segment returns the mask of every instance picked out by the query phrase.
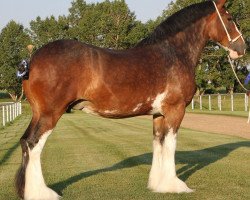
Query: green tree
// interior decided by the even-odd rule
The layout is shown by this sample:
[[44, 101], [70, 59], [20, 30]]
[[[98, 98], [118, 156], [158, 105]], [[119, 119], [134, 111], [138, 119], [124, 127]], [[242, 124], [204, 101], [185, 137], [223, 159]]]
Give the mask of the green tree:
[[161, 17], [159, 18], [161, 19], [165, 19], [167, 17], [171, 16], [171, 15], [187, 6], [192, 4], [197, 3], [204, 1], [205, 0], [176, 0], [175, 2], [173, 1], [170, 2], [167, 7], [163, 12]]
[[[248, 39], [250, 38], [250, 1], [248, 0], [228, 0], [227, 3], [227, 7], [230, 11], [234, 18], [234, 20], [239, 27], [245, 38]], [[250, 50], [249, 48], [248, 50]]]
[[55, 40], [68, 38], [68, 29], [69, 31], [68, 21], [66, 17], [64, 16], [59, 16], [57, 20], [54, 16], [52, 16], [48, 17], [43, 20], [39, 16], [35, 19], [37, 20], [32, 20], [30, 23], [30, 29], [29, 33], [36, 48], [38, 48], [47, 43]]
[[9, 93], [13, 100], [17, 100], [22, 94], [21, 80], [16, 77], [17, 66], [23, 58], [27, 58], [29, 54], [28, 55], [27, 45], [31, 43], [31, 41], [23, 26], [11, 20], [2, 30], [0, 34], [0, 89], [5, 90]]
[[88, 4], [83, 0], [77, 0], [72, 2], [72, 6], [69, 10], [70, 13], [68, 17], [70, 29], [70, 37], [98, 46], [116, 49], [122, 49], [130, 47], [137, 43], [141, 39], [146, 35], [147, 30], [141, 22], [137, 21], [135, 15], [129, 9], [127, 5], [124, 0], [117, 0], [111, 1], [107, 0], [103, 2], [94, 4]]

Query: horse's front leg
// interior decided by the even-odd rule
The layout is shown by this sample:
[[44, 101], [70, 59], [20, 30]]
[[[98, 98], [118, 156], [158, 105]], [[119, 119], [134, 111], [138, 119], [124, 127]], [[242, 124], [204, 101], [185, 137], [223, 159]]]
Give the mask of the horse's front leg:
[[149, 179], [148, 188], [155, 192], [165, 193], [166, 192], [176, 193], [187, 192], [192, 192], [192, 190], [188, 188], [186, 184], [178, 178], [176, 174], [175, 163], [175, 158], [176, 142], [177, 132], [184, 115], [184, 107], [183, 110], [179, 110], [179, 112], [173, 109], [173, 113], [169, 113], [165, 116], [154, 116], [153, 125], [153, 132], [154, 136], [153, 145], [153, 156], [152, 167], [150, 173]]

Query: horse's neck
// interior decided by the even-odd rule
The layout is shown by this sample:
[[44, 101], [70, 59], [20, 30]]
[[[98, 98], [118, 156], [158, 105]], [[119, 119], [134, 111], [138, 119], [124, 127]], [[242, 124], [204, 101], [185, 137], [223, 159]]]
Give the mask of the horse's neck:
[[191, 26], [186, 28], [186, 30], [177, 34], [173, 37], [168, 39], [168, 40], [171, 45], [175, 50], [175, 54], [179, 63], [180, 60], [183, 64], [184, 63], [190, 67], [195, 68], [200, 58], [202, 52], [205, 46], [208, 39], [204, 34], [204, 30], [205, 26], [203, 22], [205, 21], [201, 20], [195, 24]]

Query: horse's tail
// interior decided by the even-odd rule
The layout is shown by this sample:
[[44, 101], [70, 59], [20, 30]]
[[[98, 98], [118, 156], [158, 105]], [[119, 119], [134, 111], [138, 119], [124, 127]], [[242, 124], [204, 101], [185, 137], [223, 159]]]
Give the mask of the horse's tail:
[[24, 80], [28, 80], [29, 78], [29, 73], [30, 61], [28, 60], [24, 60], [26, 59], [22, 60], [18, 66], [17, 75], [18, 78], [22, 78]]
[[[29, 156], [28, 145], [26, 139], [27, 138], [23, 136], [20, 140], [20, 142], [22, 150], [22, 161], [21, 165], [16, 174], [15, 181], [16, 190], [18, 195], [21, 199], [24, 199], [25, 182], [26, 170], [29, 160]], [[17, 77], [23, 80], [23, 87], [25, 94], [28, 94], [29, 88], [29, 77], [30, 61], [24, 59], [19, 63], [17, 71]], [[25, 136], [30, 134], [32, 127], [33, 127], [31, 122], [29, 126], [27, 129], [24, 134]]]

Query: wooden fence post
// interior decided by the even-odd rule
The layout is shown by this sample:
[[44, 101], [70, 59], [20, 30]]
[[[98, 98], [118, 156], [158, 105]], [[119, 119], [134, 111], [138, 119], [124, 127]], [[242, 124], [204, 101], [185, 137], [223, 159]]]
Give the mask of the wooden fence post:
[[2, 118], [3, 121], [2, 122], [4, 127], [6, 124], [6, 123], [5, 119], [6, 121], [5, 116], [5, 106], [2, 106], [2, 113], [3, 117], [2, 115], [3, 119]]
[[14, 120], [16, 117], [16, 107], [14, 102], [13, 106], [14, 112]]
[[221, 112], [222, 108], [221, 96], [222, 95], [218, 94], [218, 107]]
[[12, 106], [12, 122], [15, 118], [14, 111], [14, 105], [12, 104], [11, 108]]
[[6, 105], [6, 122], [9, 122], [9, 107], [10, 106]]
[[15, 119], [15, 115], [14, 104], [12, 104], [12, 109], [13, 121]]
[[18, 117], [19, 116], [18, 111], [18, 103], [15, 103], [16, 111], [16, 117]]
[[11, 122], [13, 118], [12, 117], [12, 108], [11, 110], [12, 106], [10, 105], [9, 104], [10, 117], [10, 122]]
[[17, 118], [18, 114], [18, 110], [17, 103], [15, 103], [16, 116]]
[[15, 106], [15, 102], [13, 105], [14, 117], [15, 120], [16, 116], [15, 109], [16, 111]]
[[15, 103], [16, 113], [16, 118], [18, 115], [18, 108], [17, 103]]
[[20, 101], [20, 114], [22, 114], [22, 103]]
[[15, 115], [15, 104], [12, 104], [13, 108], [13, 113], [14, 119], [12, 120], [14, 120], [16, 116]]
[[19, 102], [18, 106], [19, 104], [19, 115], [21, 115], [21, 102]]

